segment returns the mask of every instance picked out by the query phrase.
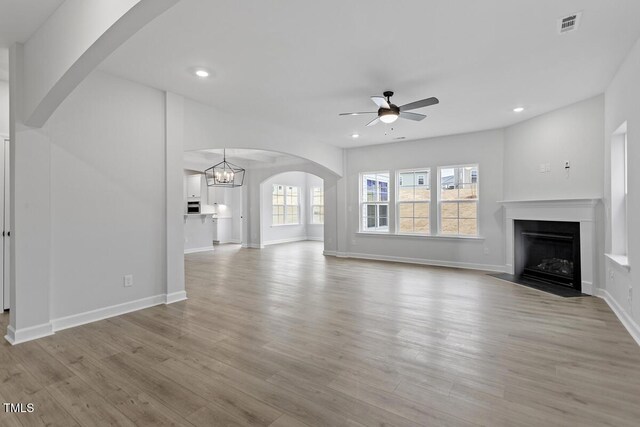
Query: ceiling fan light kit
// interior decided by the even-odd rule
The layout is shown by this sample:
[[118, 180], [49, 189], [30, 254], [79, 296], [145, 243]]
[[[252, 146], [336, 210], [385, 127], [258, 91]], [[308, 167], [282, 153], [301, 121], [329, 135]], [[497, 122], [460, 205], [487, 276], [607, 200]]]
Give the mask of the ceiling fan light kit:
[[416, 113], [408, 112], [410, 110], [426, 107], [432, 105], [438, 104], [439, 100], [434, 97], [429, 98], [413, 102], [399, 107], [392, 103], [390, 99], [394, 93], [391, 91], [384, 91], [383, 97], [377, 96], [372, 96], [371, 99], [379, 108], [377, 112], [365, 112], [343, 113], [339, 114], [340, 116], [351, 115], [377, 114], [376, 118], [369, 122], [366, 126], [372, 126], [381, 121], [386, 124], [394, 123], [399, 117], [415, 121], [420, 121], [427, 117], [425, 115]]

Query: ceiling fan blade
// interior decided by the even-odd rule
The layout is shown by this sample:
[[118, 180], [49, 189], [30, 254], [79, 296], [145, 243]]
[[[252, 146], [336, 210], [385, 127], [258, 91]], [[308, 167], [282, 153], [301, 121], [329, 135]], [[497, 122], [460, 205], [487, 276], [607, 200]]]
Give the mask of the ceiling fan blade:
[[385, 98], [380, 96], [372, 96], [371, 99], [379, 108], [383, 108], [388, 109], [390, 108], [389, 104]]
[[378, 114], [375, 112], [354, 112], [350, 113], [340, 113], [339, 116], [349, 116], [353, 115], [354, 116], [358, 115], [373, 114]]
[[400, 117], [403, 118], [415, 121], [420, 121], [427, 117], [426, 115], [416, 113], [406, 112], [400, 112]]
[[379, 117], [376, 117], [375, 119], [370, 122], [365, 126], [369, 127], [367, 126], [372, 126], [376, 124], [380, 121]]
[[419, 101], [412, 102], [399, 107], [400, 111], [405, 111], [426, 107], [432, 105], [438, 104], [439, 100], [435, 97], [431, 97], [431, 98], [424, 99]]

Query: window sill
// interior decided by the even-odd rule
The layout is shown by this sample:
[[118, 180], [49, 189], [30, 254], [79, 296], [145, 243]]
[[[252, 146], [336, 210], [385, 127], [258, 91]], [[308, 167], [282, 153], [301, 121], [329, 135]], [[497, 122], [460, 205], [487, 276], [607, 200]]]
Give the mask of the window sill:
[[628, 256], [622, 255], [609, 254], [605, 254], [605, 256], [619, 266], [627, 270], [628, 271], [630, 271], [630, 267], [629, 263]]
[[482, 236], [467, 236], [445, 235], [429, 235], [415, 234], [399, 233], [377, 232], [364, 232], [360, 231], [355, 233], [356, 235], [369, 236], [383, 236], [387, 237], [410, 238], [424, 239], [443, 240], [462, 240], [479, 241], [483, 241], [486, 239]]

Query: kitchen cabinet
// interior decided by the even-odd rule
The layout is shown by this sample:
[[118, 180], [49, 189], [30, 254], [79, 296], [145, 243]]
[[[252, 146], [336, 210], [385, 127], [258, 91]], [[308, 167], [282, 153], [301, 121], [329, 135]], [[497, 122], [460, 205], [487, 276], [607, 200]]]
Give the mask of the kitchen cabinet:
[[229, 193], [231, 189], [223, 187], [208, 187], [208, 204], [213, 205], [230, 205], [231, 199]]
[[199, 200], [201, 198], [202, 184], [202, 174], [196, 174], [187, 176], [187, 199], [195, 199]]

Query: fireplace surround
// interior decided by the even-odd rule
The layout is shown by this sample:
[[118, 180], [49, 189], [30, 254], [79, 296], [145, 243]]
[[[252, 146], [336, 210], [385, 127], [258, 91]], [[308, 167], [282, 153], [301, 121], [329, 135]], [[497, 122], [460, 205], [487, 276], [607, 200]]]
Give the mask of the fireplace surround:
[[[597, 278], [596, 241], [596, 207], [601, 199], [594, 198], [590, 199], [533, 200], [508, 200], [499, 202], [504, 206], [506, 246], [505, 272], [512, 275], [516, 275], [515, 234], [515, 224], [517, 220], [528, 221], [572, 222], [578, 224], [579, 232], [579, 263], [580, 275], [579, 279], [581, 292], [592, 296], [595, 291], [594, 282]], [[574, 269], [578, 268], [574, 262]]]

